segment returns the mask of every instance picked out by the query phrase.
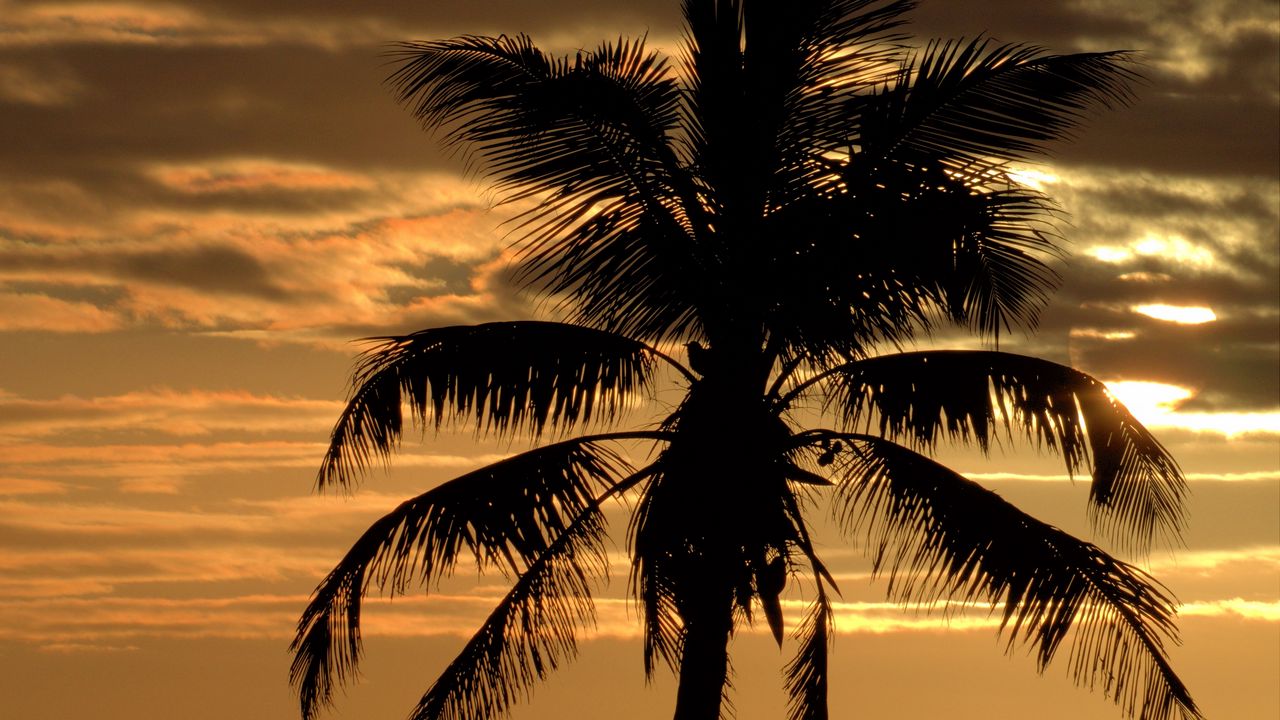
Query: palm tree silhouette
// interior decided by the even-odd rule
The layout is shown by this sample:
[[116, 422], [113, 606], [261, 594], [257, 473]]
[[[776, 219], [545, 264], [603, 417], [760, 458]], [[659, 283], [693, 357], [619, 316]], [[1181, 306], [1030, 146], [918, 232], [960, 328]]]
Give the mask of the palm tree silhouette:
[[[793, 631], [798, 650], [783, 672], [793, 720], [826, 719], [827, 657], [836, 584], [812, 544], [806, 511], [825, 498], [850, 539], [865, 547], [894, 600], [925, 605], [946, 597], [997, 607], [1010, 645], [1029, 644], [1043, 670], [1069, 635], [1073, 677], [1141, 718], [1201, 717], [1165, 656], [1165, 642], [1176, 641], [1174, 600], [1145, 572], [1027, 514], [927, 456], [941, 438], [981, 447], [1022, 435], [1061, 454], [1070, 473], [1091, 473], [1090, 513], [1101, 533], [1130, 551], [1179, 537], [1185, 482], [1166, 450], [1093, 377], [1052, 362], [995, 351], [907, 351], [915, 339], [952, 323], [998, 344], [999, 334], [1032, 327], [1057, 278], [1049, 263], [1061, 254], [1049, 199], [1014, 180], [1008, 163], [1035, 156], [1076, 128], [1090, 108], [1127, 103], [1133, 76], [1124, 52], [1059, 55], [980, 38], [907, 48], [899, 31], [911, 2], [685, 0], [686, 50], [677, 69], [634, 39], [556, 59], [522, 36], [470, 37], [401, 45], [392, 82], [402, 103], [491, 176], [506, 202], [519, 201], [517, 277], [560, 308], [568, 322], [521, 321], [438, 328], [385, 339], [364, 355], [317, 480], [320, 488], [353, 486], [367, 466], [392, 454], [403, 430], [402, 403], [418, 425], [468, 425], [496, 435], [557, 433], [555, 441], [451, 480], [404, 503], [369, 528], [318, 588], [299, 622], [292, 673], [305, 718], [313, 718], [357, 667], [362, 596], [376, 588], [394, 595], [439, 582], [464, 557], [515, 576], [512, 589], [420, 701], [412, 718], [484, 719], [502, 714], [576, 650], [576, 632], [593, 621], [592, 589], [606, 571], [604, 504], [625, 497], [635, 500], [628, 532], [632, 591], [643, 616], [645, 672], [666, 664], [678, 673], [676, 720], [718, 719], [728, 679], [727, 643], [737, 628], [761, 616], [781, 646], [786, 628], [779, 596], [788, 580], [801, 577], [813, 603]], [[682, 402], [648, 429], [567, 437], [588, 424], [613, 420], [666, 378], [682, 385]], [[636, 470], [624, 460], [619, 443], [651, 444], [650, 461]], [[799, 425], [819, 415], [830, 427]]]

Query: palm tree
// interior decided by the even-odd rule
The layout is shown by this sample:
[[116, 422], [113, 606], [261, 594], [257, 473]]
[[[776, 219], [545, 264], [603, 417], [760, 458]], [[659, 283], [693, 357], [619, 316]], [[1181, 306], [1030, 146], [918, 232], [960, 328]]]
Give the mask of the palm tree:
[[[517, 278], [556, 307], [566, 322], [519, 321], [439, 328], [383, 339], [364, 355], [318, 476], [318, 487], [352, 488], [370, 464], [388, 459], [402, 437], [402, 404], [422, 426], [468, 426], [500, 436], [554, 434], [552, 441], [432, 488], [375, 522], [319, 586], [299, 622], [292, 673], [305, 718], [313, 718], [357, 667], [362, 596], [376, 589], [395, 594], [436, 584], [466, 558], [514, 576], [514, 586], [413, 710], [413, 719], [465, 719], [500, 716], [576, 650], [576, 633], [593, 622], [592, 590], [605, 572], [605, 503], [629, 501], [630, 589], [642, 614], [645, 672], [667, 665], [677, 674], [676, 720], [715, 720], [727, 687], [729, 637], [760, 614], [781, 646], [786, 628], [779, 596], [788, 580], [803, 579], [813, 604], [794, 628], [795, 655], [783, 671], [793, 720], [825, 719], [834, 581], [811, 542], [808, 511], [825, 499], [849, 538], [866, 549], [894, 600], [926, 607], [946, 597], [997, 607], [1010, 646], [1029, 645], [1043, 670], [1068, 638], [1075, 681], [1108, 694], [1127, 714], [1154, 719], [1201, 716], [1164, 654], [1176, 637], [1174, 599], [1145, 572], [1031, 516], [929, 457], [939, 439], [988, 446], [1019, 435], [1061, 454], [1069, 472], [1091, 474], [1090, 515], [1106, 538], [1136, 552], [1180, 535], [1185, 482], [1167, 451], [1093, 377], [1050, 361], [993, 351], [911, 351], [917, 339], [954, 324], [998, 346], [1000, 334], [1032, 327], [1057, 279], [1051, 265], [1061, 254], [1050, 200], [1013, 179], [1009, 163], [1033, 158], [1077, 127], [1092, 107], [1125, 104], [1134, 78], [1126, 52], [1060, 55], [980, 38], [908, 48], [899, 31], [912, 2], [865, 0], [685, 0], [686, 47], [675, 68], [634, 39], [566, 57], [549, 57], [524, 36], [467, 37], [399, 46], [391, 84], [421, 122], [489, 174], [504, 200], [525, 207], [516, 222]], [[644, 430], [571, 435], [617, 418], [639, 397], [673, 381], [684, 390], [676, 409]], [[628, 443], [650, 445], [649, 461], [636, 469], [623, 458]], [[829, 427], [799, 427], [819, 415]]]

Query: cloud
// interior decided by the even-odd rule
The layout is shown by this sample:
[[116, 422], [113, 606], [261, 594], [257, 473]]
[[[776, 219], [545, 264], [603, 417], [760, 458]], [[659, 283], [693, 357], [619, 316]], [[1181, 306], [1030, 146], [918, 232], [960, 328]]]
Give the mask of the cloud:
[[0, 477], [0, 496], [33, 495], [62, 495], [68, 492], [70, 487], [67, 483], [51, 480], [9, 477]]
[[[7, 599], [0, 602], [8, 622], [0, 624], [0, 637], [46, 647], [71, 646], [86, 650], [116, 646], [144, 637], [187, 638], [292, 638], [294, 622], [308, 598], [300, 594], [256, 594], [243, 596], [175, 598], [147, 596], [137, 597]], [[367, 599], [362, 616], [362, 634], [369, 637], [471, 636], [502, 596], [482, 594], [435, 594]], [[932, 633], [982, 630], [991, 633], [1000, 627], [999, 608], [967, 603], [940, 603], [930, 615], [904, 611], [898, 604], [878, 602], [834, 602], [833, 607], [836, 631], [843, 634]], [[630, 599], [611, 597], [596, 598], [597, 620], [594, 627], [579, 630], [579, 638], [638, 638], [642, 631]], [[1280, 602], [1228, 598], [1184, 604], [1180, 614], [1192, 617], [1232, 617], [1269, 623], [1280, 622]], [[804, 601], [783, 601], [789, 631], [794, 631], [806, 608]], [[762, 634], [769, 632], [761, 623], [740, 632]]]
[[123, 327], [124, 321], [118, 316], [91, 303], [65, 300], [40, 293], [22, 292], [9, 292], [0, 284], [0, 332], [27, 331], [37, 331], [67, 333], [97, 333], [113, 331]]
[[1280, 602], [1248, 600], [1240, 598], [1233, 598], [1219, 601], [1189, 603], [1180, 607], [1179, 614], [1186, 617], [1215, 617], [1230, 616], [1245, 620], [1261, 621], [1275, 623], [1280, 623]]
[[69, 395], [51, 399], [28, 399], [15, 396], [0, 397], [0, 436], [10, 439], [29, 438], [92, 436], [100, 440], [105, 433], [125, 434], [134, 437], [143, 432], [175, 437], [207, 436], [219, 432], [249, 432], [279, 436], [284, 433], [308, 433], [322, 437], [344, 406], [341, 402], [260, 395], [239, 391], [220, 391], [155, 389], [105, 397], [85, 398]]
[[354, 337], [425, 326], [528, 316], [531, 311], [504, 280], [509, 255], [501, 253], [506, 241], [498, 226], [509, 212], [493, 213], [464, 183], [447, 175], [387, 173], [366, 192], [364, 179], [320, 166], [257, 161], [229, 161], [192, 168], [156, 170], [173, 183], [195, 183], [200, 195], [239, 195], [256, 183], [304, 195], [357, 188], [360, 199], [315, 215], [263, 210], [230, 214], [219, 208], [135, 211], [127, 207], [105, 224], [105, 232], [129, 236], [122, 241], [98, 234], [77, 238], [0, 239], [0, 293], [6, 285], [24, 290], [8, 294], [10, 330], [104, 331], [154, 326], [222, 333], [230, 336], [334, 345]]
[[83, 84], [74, 73], [62, 66], [56, 65], [40, 68], [23, 65], [0, 63], [0, 103], [24, 104], [40, 107], [54, 107], [70, 105], [85, 89]]
[[[1202, 178], [1055, 166], [1045, 181], [1047, 189], [1072, 216], [1064, 230], [1074, 254], [1065, 267], [1065, 284], [1043, 317], [1038, 337], [1028, 342], [1028, 351], [1060, 358], [1094, 375], [1110, 379], [1153, 381], [1197, 389], [1192, 406], [1201, 411], [1272, 411], [1280, 402], [1280, 381], [1273, 369], [1280, 361], [1280, 318], [1273, 299], [1280, 294], [1280, 249], [1266, 239], [1280, 235], [1280, 184], [1274, 180]], [[1197, 308], [1205, 320], [1212, 311], [1215, 321], [1198, 325], [1178, 325], [1146, 315], [1172, 316], [1158, 307]]]
[[317, 165], [248, 160], [225, 159], [220, 161], [196, 165], [158, 166], [149, 171], [154, 179], [165, 187], [187, 194], [247, 193], [268, 190], [299, 191], [368, 189], [374, 187], [374, 181], [370, 177], [343, 172]]
[[4, 32], [0, 34], [0, 47], [23, 47], [53, 45], [87, 44], [159, 46], [257, 46], [283, 42], [315, 45], [330, 48], [353, 44], [370, 45], [394, 33], [393, 27], [378, 17], [364, 17], [355, 21], [321, 17], [309, 24], [298, 18], [263, 16], [256, 18], [230, 16], [221, 12], [205, 12], [184, 3], [73, 2], [36, 2], [8, 9]]
[[1118, 399], [1146, 426], [1151, 429], [1172, 428], [1211, 433], [1220, 433], [1229, 438], [1252, 433], [1280, 436], [1280, 410], [1261, 412], [1196, 412], [1181, 409], [1182, 405], [1193, 399], [1197, 392], [1190, 389], [1166, 384], [1141, 381], [1104, 381], [1112, 394]]

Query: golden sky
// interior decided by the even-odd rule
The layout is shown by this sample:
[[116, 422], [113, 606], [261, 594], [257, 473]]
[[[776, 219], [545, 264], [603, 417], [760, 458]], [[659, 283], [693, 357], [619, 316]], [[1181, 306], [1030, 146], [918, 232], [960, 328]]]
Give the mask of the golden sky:
[[[191, 0], [159, 3], [0, 0], [0, 539], [0, 717], [42, 720], [70, 717], [276, 720], [296, 716], [285, 649], [310, 591], [368, 523], [410, 494], [522, 447], [444, 436], [409, 445], [388, 474], [374, 473], [354, 498], [310, 494], [359, 336], [538, 315], [537, 308], [506, 285], [503, 233], [484, 187], [443, 154], [382, 86], [384, 42], [527, 31], [546, 47], [569, 53], [623, 33], [671, 49], [678, 41], [678, 2], [393, 1]], [[1140, 49], [1147, 81], [1134, 108], [1098, 115], [1076, 141], [1022, 175], [1057, 199], [1070, 216], [1065, 284], [1036, 336], [1015, 338], [1001, 348], [1069, 363], [1104, 380], [1180, 459], [1192, 489], [1187, 547], [1139, 559], [1180, 598], [1183, 645], [1172, 651], [1173, 662], [1209, 718], [1280, 717], [1280, 8], [1273, 0], [1080, 0], [923, 2], [910, 29], [922, 38], [989, 35], [1063, 50]], [[1004, 654], [985, 609], [922, 614], [889, 607], [860, 554], [829, 532], [824, 552], [840, 582], [833, 718], [1119, 718], [1109, 701], [1071, 685], [1063, 662], [1039, 678], [1025, 653]], [[336, 718], [403, 717], [506, 588], [504, 578], [463, 576], [434, 592], [370, 606], [366, 680], [341, 701]], [[626, 562], [619, 539], [613, 585], [602, 593], [599, 630], [578, 659], [516, 710], [515, 719], [661, 717], [673, 704], [672, 683], [643, 684], [636, 614], [625, 601]], [[1048, 521], [1087, 536], [1084, 483], [1072, 485], [1054, 459], [1009, 447], [987, 459], [954, 452], [952, 465]], [[736, 703], [739, 720], [774, 720], [785, 705], [778, 668], [786, 661], [762, 629], [735, 640]]]

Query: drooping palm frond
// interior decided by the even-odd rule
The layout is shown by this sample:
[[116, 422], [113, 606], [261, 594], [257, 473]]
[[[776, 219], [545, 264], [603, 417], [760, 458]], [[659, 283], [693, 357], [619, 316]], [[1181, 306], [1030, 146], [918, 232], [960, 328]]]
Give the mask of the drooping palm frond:
[[1180, 470], [1168, 452], [1098, 380], [1078, 370], [1044, 360], [1007, 353], [979, 351], [930, 351], [886, 355], [840, 365], [829, 372], [833, 388], [830, 399], [849, 429], [877, 428], [882, 436], [929, 448], [944, 435], [951, 439], [975, 443], [985, 451], [1003, 434], [1010, 438], [1015, 428], [1037, 444], [1060, 452], [1071, 475], [1091, 468], [1091, 516], [1119, 544], [1142, 552], [1157, 538], [1176, 542], [1185, 523], [1182, 506], [1187, 487]]
[[671, 360], [645, 344], [618, 335], [579, 326], [547, 322], [522, 321], [436, 328], [404, 336], [375, 339], [382, 342], [364, 354], [353, 376], [351, 396], [336, 425], [316, 483], [322, 489], [333, 483], [351, 487], [375, 457], [386, 458], [399, 442], [403, 428], [402, 404], [407, 404], [414, 419], [424, 425], [454, 421], [473, 422], [478, 431], [502, 433], [526, 430], [541, 433], [548, 425], [562, 429], [586, 422], [601, 414], [608, 420], [623, 408], [629, 394], [647, 389], [655, 357]]
[[291, 650], [296, 653], [290, 681], [300, 692], [304, 719], [312, 717], [319, 707], [329, 705], [333, 689], [354, 674], [360, 655], [361, 598], [374, 586], [392, 595], [405, 593], [413, 583], [429, 586], [451, 574], [460, 557], [471, 555], [480, 569], [495, 567], [512, 574], [534, 565], [580, 516], [598, 504], [597, 497], [611, 492], [628, 468], [624, 460], [600, 444], [606, 440], [631, 438], [636, 434], [618, 434], [565, 441], [526, 452], [456, 478], [407, 501], [372, 525], [316, 590], [300, 621]]
[[902, 68], [900, 78], [875, 95], [864, 98], [857, 105], [860, 151], [873, 158], [892, 157], [905, 161], [943, 162], [949, 164], [1000, 163], [1044, 154], [1050, 142], [1070, 137], [1093, 107], [1125, 105], [1132, 99], [1130, 87], [1139, 77], [1129, 67], [1131, 52], [1080, 53], [1067, 55], [1045, 55], [1041, 49], [1024, 45], [994, 45], [989, 39], [979, 38], [969, 41], [934, 42]]
[[537, 204], [516, 220], [522, 253], [517, 278], [548, 294], [567, 293], [576, 318], [597, 327], [653, 340], [682, 335], [692, 322], [699, 262], [688, 241], [691, 224], [688, 212], [698, 210], [690, 181], [675, 154], [670, 136], [678, 125], [679, 88], [659, 56], [646, 51], [642, 41], [619, 41], [569, 59], [546, 56], [526, 36], [470, 37], [438, 42], [404, 44], [396, 55], [401, 67], [389, 78], [400, 98], [429, 129], [445, 129], [445, 143], [479, 160], [507, 201], [533, 197]]
[[411, 720], [485, 720], [505, 714], [511, 705], [527, 696], [535, 682], [545, 678], [561, 664], [577, 655], [576, 628], [592, 626], [595, 616], [591, 593], [593, 581], [607, 574], [608, 562], [604, 547], [605, 525], [599, 500], [584, 509], [527, 569], [469, 642], [422, 697], [410, 716]]
[[827, 699], [829, 683], [828, 672], [828, 655], [833, 623], [830, 604], [818, 580], [818, 595], [809, 612], [794, 635], [800, 643], [797, 653], [784, 669], [785, 683], [789, 698], [789, 720], [827, 720], [829, 716]]
[[1076, 683], [1092, 688], [1099, 687], [1130, 715], [1148, 720], [1189, 719], [1202, 717], [1165, 655], [1165, 640], [1176, 641], [1175, 602], [1163, 587], [1141, 570], [1113, 558], [1095, 546], [1030, 517], [990, 491], [922, 455], [876, 436], [845, 434], [852, 448], [841, 456], [837, 516], [849, 533], [865, 537], [877, 573], [887, 573], [891, 598], [924, 606], [947, 596], [984, 601], [1003, 608], [1001, 630], [1009, 634], [1009, 645], [1022, 641], [1033, 646], [1041, 671], [1053, 658], [1069, 631], [1073, 631], [1070, 666]]

